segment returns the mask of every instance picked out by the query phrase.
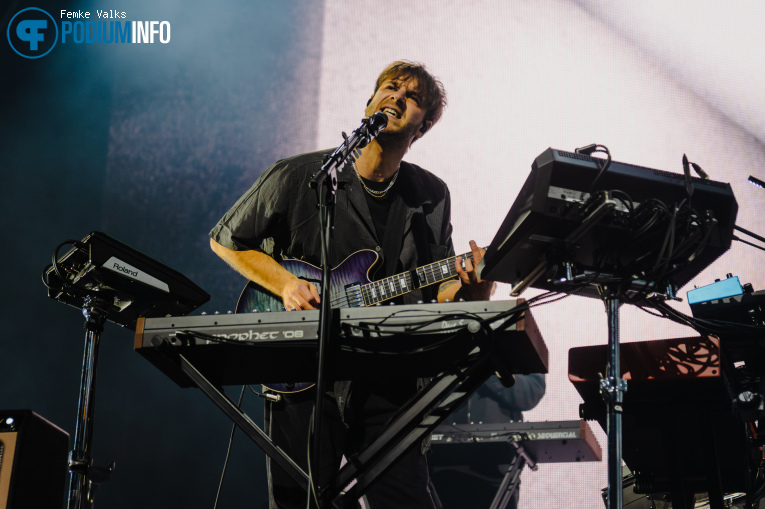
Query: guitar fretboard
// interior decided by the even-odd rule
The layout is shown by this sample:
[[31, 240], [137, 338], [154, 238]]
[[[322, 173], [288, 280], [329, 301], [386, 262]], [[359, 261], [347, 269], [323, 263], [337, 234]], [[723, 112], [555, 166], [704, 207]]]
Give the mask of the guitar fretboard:
[[464, 268], [464, 259], [472, 259], [472, 252], [471, 252], [429, 264], [411, 271], [388, 277], [362, 286], [362, 293], [365, 305], [370, 306], [403, 295], [421, 287], [431, 285], [451, 278], [457, 275], [455, 267], [455, 259], [461, 256]]

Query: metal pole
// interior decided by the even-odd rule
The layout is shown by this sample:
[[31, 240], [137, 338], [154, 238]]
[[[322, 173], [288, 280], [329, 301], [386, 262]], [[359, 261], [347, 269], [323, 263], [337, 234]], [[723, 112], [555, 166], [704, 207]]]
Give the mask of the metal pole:
[[622, 444], [622, 412], [623, 396], [627, 388], [627, 382], [621, 378], [620, 370], [619, 313], [620, 301], [618, 295], [611, 293], [606, 289], [605, 301], [608, 324], [608, 334], [609, 356], [605, 379], [601, 379], [601, 393], [606, 404], [607, 412], [608, 458], [608, 509], [622, 509], [623, 504], [622, 459], [623, 455]]
[[84, 354], [78, 408], [78, 417], [76, 422], [73, 449], [70, 453], [69, 464], [70, 473], [68, 499], [68, 509], [90, 509], [93, 503], [92, 493], [93, 485], [89, 473], [92, 464], [91, 447], [93, 428], [97, 360], [100, 337], [106, 317], [94, 308], [92, 300], [87, 298], [83, 307], [83, 314], [86, 318], [85, 329], [86, 329]]

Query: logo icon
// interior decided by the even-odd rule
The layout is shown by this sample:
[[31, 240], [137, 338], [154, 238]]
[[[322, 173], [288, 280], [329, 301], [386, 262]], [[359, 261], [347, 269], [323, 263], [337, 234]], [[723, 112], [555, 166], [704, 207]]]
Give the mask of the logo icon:
[[34, 7], [30, 7], [17, 12], [10, 21], [7, 30], [7, 38], [11, 47], [16, 53], [25, 58], [32, 59], [40, 58], [48, 54], [56, 45], [58, 38], [58, 27], [54, 19], [47, 11]]

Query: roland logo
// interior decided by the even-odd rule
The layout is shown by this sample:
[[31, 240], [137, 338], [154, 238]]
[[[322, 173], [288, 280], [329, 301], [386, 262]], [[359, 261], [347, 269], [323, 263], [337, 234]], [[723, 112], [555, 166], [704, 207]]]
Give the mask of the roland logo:
[[122, 266], [115, 262], [112, 268], [116, 271], [122, 272], [134, 278], [138, 278], [138, 272], [130, 269], [126, 267]]

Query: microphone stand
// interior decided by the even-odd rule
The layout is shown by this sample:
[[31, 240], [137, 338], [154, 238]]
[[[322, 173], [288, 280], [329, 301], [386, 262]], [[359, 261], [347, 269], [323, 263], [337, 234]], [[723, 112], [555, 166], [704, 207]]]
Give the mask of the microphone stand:
[[321, 422], [323, 413], [325, 386], [324, 368], [325, 364], [326, 347], [331, 330], [330, 274], [329, 259], [329, 250], [334, 224], [334, 216], [338, 183], [337, 172], [342, 170], [356, 148], [363, 148], [387, 126], [388, 118], [384, 113], [379, 112], [362, 120], [362, 125], [348, 137], [343, 133], [344, 141], [327, 159], [310, 181], [310, 187], [316, 189], [319, 208], [321, 239], [321, 261], [322, 273], [320, 295], [316, 389], [316, 396], [311, 434], [312, 440], [309, 444], [308, 468], [309, 472], [308, 495], [308, 507], [321, 507], [325, 504], [314, 495], [320, 493], [321, 487], [314, 488], [314, 473], [319, 473], [312, 466], [321, 468]]

